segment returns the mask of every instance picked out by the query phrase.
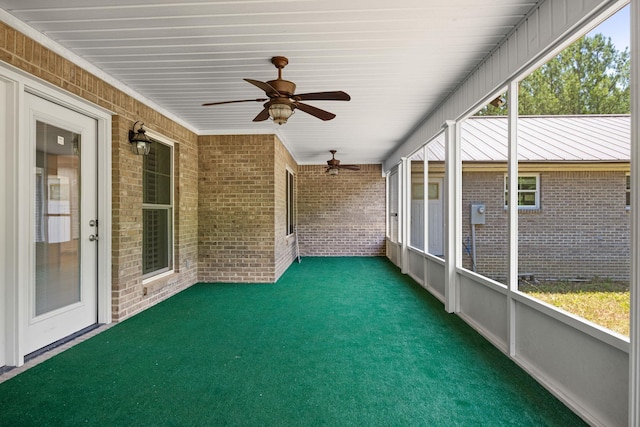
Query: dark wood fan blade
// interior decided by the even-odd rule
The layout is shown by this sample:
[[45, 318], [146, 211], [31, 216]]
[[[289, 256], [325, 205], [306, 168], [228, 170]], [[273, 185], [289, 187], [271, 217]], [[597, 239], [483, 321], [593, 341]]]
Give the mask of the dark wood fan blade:
[[330, 120], [336, 117], [335, 114], [326, 111], [300, 102], [295, 102], [294, 105], [299, 109], [304, 112], [320, 119], [324, 121]]
[[356, 165], [339, 165], [338, 167], [342, 169], [355, 170], [353, 171], [360, 170], [360, 166]]
[[269, 111], [268, 107], [265, 107], [253, 120], [253, 122], [265, 121], [266, 120], [269, 118]]
[[352, 98], [348, 94], [342, 91], [332, 91], [330, 92], [322, 92], [299, 94], [295, 94], [292, 98], [297, 101], [322, 100], [348, 101]]
[[202, 106], [208, 106], [226, 104], [234, 103], [249, 102], [263, 102], [268, 100], [269, 99], [262, 98], [260, 99], [239, 100], [232, 101], [228, 101], [216, 102], [202, 104]]
[[270, 85], [268, 83], [255, 80], [251, 79], [243, 79], [246, 81], [261, 89], [265, 92], [267, 96], [271, 97], [275, 97], [280, 96], [279, 92]]

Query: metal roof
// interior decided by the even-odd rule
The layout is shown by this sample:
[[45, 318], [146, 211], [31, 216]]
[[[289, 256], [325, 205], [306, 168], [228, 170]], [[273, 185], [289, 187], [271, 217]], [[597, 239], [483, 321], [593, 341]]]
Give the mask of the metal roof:
[[[518, 159], [522, 162], [630, 162], [630, 115], [576, 115], [574, 116], [523, 116], [518, 119]], [[462, 124], [461, 147], [462, 162], [507, 162], [508, 144], [507, 117], [482, 116], [469, 118]], [[430, 159], [436, 161], [444, 161], [444, 136], [440, 135], [428, 145]], [[415, 160], [422, 160], [422, 149], [411, 158]]]

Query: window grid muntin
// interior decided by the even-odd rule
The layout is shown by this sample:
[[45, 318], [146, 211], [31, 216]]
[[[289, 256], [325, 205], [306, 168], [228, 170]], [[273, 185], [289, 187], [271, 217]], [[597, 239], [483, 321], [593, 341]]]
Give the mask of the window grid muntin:
[[[143, 278], [147, 278], [173, 270], [173, 146], [154, 140], [149, 155], [144, 158], [143, 165]], [[150, 235], [149, 231], [153, 226], [157, 235]]]
[[[524, 210], [529, 209], [540, 209], [540, 174], [518, 174], [518, 209]], [[504, 174], [504, 208], [508, 209], [508, 175]]]

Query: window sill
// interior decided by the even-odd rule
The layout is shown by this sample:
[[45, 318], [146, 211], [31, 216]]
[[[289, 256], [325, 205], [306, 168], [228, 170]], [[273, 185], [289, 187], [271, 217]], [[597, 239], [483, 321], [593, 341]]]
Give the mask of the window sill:
[[175, 270], [171, 270], [148, 278], [142, 281], [143, 289], [143, 296], [151, 295], [159, 291], [167, 286], [171, 284], [171, 280], [167, 280], [171, 277], [175, 275]]
[[143, 279], [142, 284], [145, 285], [154, 281], [173, 275], [175, 272], [173, 269], [168, 271]]
[[[534, 208], [518, 208], [518, 212], [519, 214], [522, 213], [526, 214], [533, 213], [541, 213], [542, 211], [542, 209], [538, 207]], [[508, 213], [508, 208], [504, 208], [504, 212], [507, 213]]]

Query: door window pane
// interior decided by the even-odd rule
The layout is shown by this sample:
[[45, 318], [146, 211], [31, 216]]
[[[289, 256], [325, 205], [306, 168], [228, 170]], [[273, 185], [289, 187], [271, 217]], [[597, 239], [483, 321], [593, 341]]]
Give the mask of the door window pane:
[[34, 211], [35, 215], [34, 221], [35, 267], [35, 314], [40, 315], [80, 301], [80, 245], [79, 241], [80, 219], [80, 135], [39, 121], [36, 124], [36, 154]]

